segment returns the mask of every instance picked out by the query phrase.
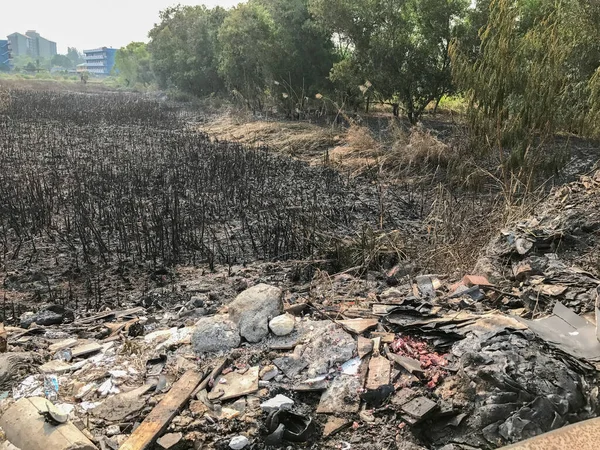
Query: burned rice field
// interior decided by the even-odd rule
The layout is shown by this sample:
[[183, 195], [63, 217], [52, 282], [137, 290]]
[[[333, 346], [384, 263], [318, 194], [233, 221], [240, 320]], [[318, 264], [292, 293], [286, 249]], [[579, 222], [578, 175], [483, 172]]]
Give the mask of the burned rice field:
[[[32, 272], [32, 267], [41, 266], [41, 274], [29, 274], [40, 279], [39, 294], [65, 296], [75, 280], [84, 281], [88, 290], [80, 295], [98, 298], [101, 274], [108, 265], [121, 272], [140, 267], [154, 271], [182, 264], [232, 265], [258, 260], [320, 259], [330, 251], [332, 239], [354, 234], [364, 226], [377, 226], [377, 191], [369, 186], [360, 190], [349, 180], [327, 167], [311, 167], [299, 161], [275, 155], [264, 148], [251, 148], [235, 143], [211, 140], [209, 136], [191, 130], [177, 108], [133, 94], [117, 93], [89, 94], [70, 92], [12, 90], [5, 92], [0, 118], [0, 260], [9, 274], [7, 283], [23, 278], [22, 270]], [[49, 268], [62, 270], [64, 276], [54, 277]], [[399, 218], [412, 214], [402, 201], [397, 206], [408, 210]], [[386, 221], [393, 227], [393, 216], [388, 214]], [[22, 261], [32, 262], [25, 270]]]

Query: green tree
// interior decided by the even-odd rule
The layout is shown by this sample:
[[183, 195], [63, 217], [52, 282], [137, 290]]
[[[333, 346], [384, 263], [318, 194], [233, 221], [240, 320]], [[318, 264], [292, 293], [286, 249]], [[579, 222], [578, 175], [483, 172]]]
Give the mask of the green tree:
[[392, 104], [394, 114], [398, 115], [402, 107], [412, 124], [416, 123], [428, 105], [451, 91], [452, 81], [448, 51], [451, 42], [467, 10], [468, 0], [310, 0], [310, 9], [329, 32], [332, 38], [340, 43], [351, 63], [340, 62], [333, 68], [332, 77], [337, 80], [347, 78], [343, 72], [350, 67], [364, 79], [372, 83], [373, 89], [380, 101]]
[[123, 79], [128, 86], [140, 83], [145, 86], [153, 82], [154, 78], [150, 65], [150, 54], [145, 43], [139, 42], [133, 42], [118, 50], [115, 57], [115, 68], [118, 73], [120, 78]]
[[151, 57], [151, 66], [161, 89], [173, 86], [192, 94], [200, 96], [206, 96], [223, 90], [224, 86], [223, 80], [219, 73], [219, 53], [217, 36], [220, 28], [228, 13], [222, 8], [207, 9], [203, 6], [177, 6], [165, 10], [160, 13], [160, 22], [149, 32], [150, 42], [147, 47]]
[[235, 94], [243, 97], [249, 107], [253, 110], [262, 110], [265, 98], [265, 91], [272, 81], [271, 69], [273, 65], [273, 59], [283, 56], [276, 53], [275, 40], [276, 26], [265, 7], [256, 3], [240, 4], [240, 5], [233, 9], [225, 20], [219, 32], [220, 53], [220, 72], [223, 76], [228, 86]]
[[60, 67], [65, 69], [69, 69], [73, 67], [73, 63], [71, 59], [64, 55], [61, 55], [57, 54], [52, 57], [51, 61], [51, 65], [55, 67]]
[[280, 100], [289, 115], [297, 108], [303, 109], [306, 98], [314, 98], [315, 94], [329, 88], [327, 78], [335, 60], [334, 47], [329, 34], [316, 25], [308, 9], [308, 0], [250, 0], [250, 3], [264, 8], [268, 14], [273, 24], [272, 33], [267, 35], [273, 41], [268, 45], [275, 56], [266, 60], [268, 76], [273, 80], [272, 92], [276, 99]]
[[68, 47], [67, 50], [67, 55], [66, 55], [72, 62], [72, 66], [74, 67], [85, 62], [83, 56], [76, 48], [72, 47]]

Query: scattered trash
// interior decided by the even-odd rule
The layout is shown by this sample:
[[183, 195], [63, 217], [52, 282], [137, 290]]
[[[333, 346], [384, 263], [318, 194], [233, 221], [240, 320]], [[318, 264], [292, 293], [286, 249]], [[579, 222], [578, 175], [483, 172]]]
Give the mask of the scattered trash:
[[[190, 280], [145, 293], [135, 308], [102, 312], [88, 317], [73, 317], [54, 308], [21, 316], [28, 329], [0, 327], [0, 398], [8, 412], [20, 402], [47, 402], [31, 419], [51, 428], [75, 427], [80, 443], [104, 450], [180, 449], [195, 446], [240, 448], [285, 447], [301, 442], [316, 447], [363, 449], [376, 442], [384, 449], [400, 445], [404, 450], [489, 448], [511, 443], [599, 414], [595, 372], [600, 365], [600, 345], [595, 318], [600, 282], [588, 271], [566, 264], [552, 254], [540, 254], [541, 242], [523, 230], [502, 236], [509, 246], [504, 279], [497, 279], [482, 269], [453, 280], [442, 276], [426, 275], [412, 278], [400, 268], [362, 280], [349, 273], [299, 284], [265, 263], [264, 268], [232, 266], [229, 271], [204, 273], [201, 282]], [[35, 314], [50, 318], [50, 326], [31, 320]], [[229, 285], [230, 289], [213, 293], [214, 286]], [[2, 352], [2, 335], [6, 341], [6, 352]]]
[[559, 302], [557, 302], [554, 307], [552, 315], [542, 319], [532, 321], [521, 319], [531, 330], [548, 343], [558, 348], [571, 356], [592, 362], [596, 362], [600, 361], [600, 342], [597, 337], [597, 327], [584, 318], [579, 316]]
[[44, 375], [44, 390], [45, 396], [49, 401], [54, 402], [58, 400], [59, 384], [58, 379], [56, 375]]
[[271, 433], [265, 440], [265, 445], [276, 446], [280, 446], [282, 441], [299, 442], [306, 442], [313, 438], [316, 433], [316, 428], [312, 419], [308, 417], [285, 410], [278, 410], [270, 413], [267, 419], [266, 424], [267, 430]]

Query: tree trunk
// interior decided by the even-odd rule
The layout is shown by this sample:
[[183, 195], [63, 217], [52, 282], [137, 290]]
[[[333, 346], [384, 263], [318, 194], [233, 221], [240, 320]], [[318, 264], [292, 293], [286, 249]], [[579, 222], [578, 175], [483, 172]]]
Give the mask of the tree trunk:
[[443, 95], [437, 98], [433, 112], [433, 115], [436, 115], [438, 110], [438, 108], [442, 98], [443, 98]]
[[399, 117], [399, 113], [400, 105], [397, 103], [393, 103], [392, 105], [393, 109], [393, 113], [394, 117]]
[[365, 113], [367, 114], [369, 113], [370, 105], [370, 97], [369, 95], [366, 99]]

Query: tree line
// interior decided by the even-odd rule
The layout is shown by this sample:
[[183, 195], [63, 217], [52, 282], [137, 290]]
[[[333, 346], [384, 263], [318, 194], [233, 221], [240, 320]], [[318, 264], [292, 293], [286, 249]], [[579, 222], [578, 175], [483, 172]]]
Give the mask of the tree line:
[[149, 44], [133, 43], [117, 52], [117, 66], [128, 84], [156, 82], [161, 88], [175, 88], [197, 96], [228, 95], [242, 102], [254, 111], [275, 107], [290, 115], [327, 100], [342, 109], [368, 110], [373, 103], [389, 104], [395, 116], [403, 114], [413, 124], [418, 122], [428, 107], [435, 107], [445, 95], [460, 93], [469, 105], [469, 122], [474, 135], [484, 135], [499, 146], [520, 141], [522, 155], [538, 133], [560, 130], [582, 134], [594, 134], [600, 109], [600, 39], [600, 3], [587, 0], [250, 0], [231, 9], [184, 6], [172, 7], [160, 12], [160, 20], [149, 33]]

